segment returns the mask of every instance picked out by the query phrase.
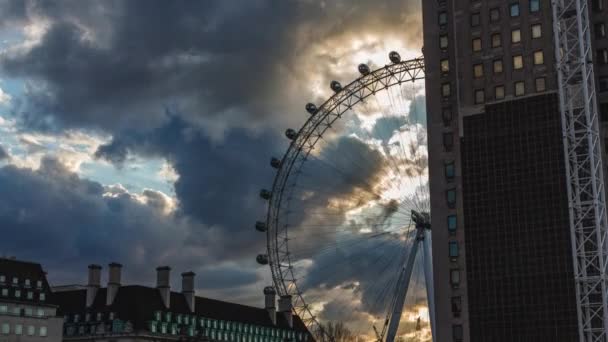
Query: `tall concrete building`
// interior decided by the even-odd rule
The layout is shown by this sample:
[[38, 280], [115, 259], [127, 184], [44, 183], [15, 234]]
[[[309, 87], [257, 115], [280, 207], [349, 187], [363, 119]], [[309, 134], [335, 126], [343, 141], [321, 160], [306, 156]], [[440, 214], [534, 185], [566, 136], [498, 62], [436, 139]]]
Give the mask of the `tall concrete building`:
[[[436, 319], [435, 341], [499, 342], [504, 341], [578, 341], [576, 301], [568, 212], [568, 202], [559, 107], [551, 4], [550, 0], [423, 0], [424, 46], [429, 142], [429, 156]], [[603, 136], [608, 113], [608, 39], [606, 35], [608, 0], [589, 0], [594, 52], [594, 64]]]
[[44, 272], [40, 264], [4, 258], [0, 258], [0, 342], [60, 342], [62, 338], [62, 331], [63, 319], [56, 315], [57, 307], [49, 302], [50, 289]]

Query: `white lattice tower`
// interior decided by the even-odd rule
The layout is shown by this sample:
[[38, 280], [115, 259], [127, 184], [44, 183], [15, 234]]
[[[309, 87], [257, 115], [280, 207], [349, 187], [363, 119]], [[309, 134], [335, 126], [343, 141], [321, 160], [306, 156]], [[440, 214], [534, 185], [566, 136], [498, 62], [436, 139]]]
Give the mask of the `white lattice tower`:
[[579, 333], [579, 340], [583, 342], [608, 341], [608, 304], [606, 286], [606, 268], [608, 264], [607, 223], [597, 104], [594, 79], [590, 33], [588, 0], [552, 0], [553, 21], [560, 104], [568, 191], [572, 252], [576, 289]]

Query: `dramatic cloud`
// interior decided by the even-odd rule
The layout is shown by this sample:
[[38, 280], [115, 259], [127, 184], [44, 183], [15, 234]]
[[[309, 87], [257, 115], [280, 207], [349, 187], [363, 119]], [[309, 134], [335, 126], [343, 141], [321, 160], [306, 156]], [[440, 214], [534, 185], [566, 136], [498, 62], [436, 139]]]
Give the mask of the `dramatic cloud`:
[[1, 144], [0, 146], [0, 161], [6, 160], [6, 159], [10, 158], [10, 156], [6, 150]]

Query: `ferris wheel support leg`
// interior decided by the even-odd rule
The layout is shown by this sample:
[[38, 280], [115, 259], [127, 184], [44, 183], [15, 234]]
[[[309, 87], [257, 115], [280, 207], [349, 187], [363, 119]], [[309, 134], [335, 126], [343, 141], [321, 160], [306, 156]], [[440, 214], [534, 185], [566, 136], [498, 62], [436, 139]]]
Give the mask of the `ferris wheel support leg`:
[[424, 272], [427, 294], [427, 298], [429, 314], [429, 318], [431, 327], [432, 336], [434, 336], [435, 322], [434, 290], [434, 283], [432, 266], [431, 239], [431, 231], [426, 229], [425, 233], [425, 237], [423, 243], [423, 262]]
[[424, 230], [418, 230], [415, 240], [410, 250], [405, 268], [402, 271], [397, 283], [395, 300], [390, 318], [385, 340], [387, 342], [394, 342], [401, 318], [409, 285], [413, 271], [414, 264], [419, 247], [420, 244], [424, 238]]

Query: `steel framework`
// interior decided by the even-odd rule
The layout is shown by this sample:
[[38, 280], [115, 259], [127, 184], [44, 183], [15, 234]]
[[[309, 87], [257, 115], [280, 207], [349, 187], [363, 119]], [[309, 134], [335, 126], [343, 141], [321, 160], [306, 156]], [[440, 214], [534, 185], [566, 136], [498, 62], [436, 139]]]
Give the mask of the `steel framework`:
[[608, 341], [608, 301], [606, 268], [608, 264], [608, 231], [598, 119], [598, 114], [594, 78], [590, 32], [588, 0], [552, 0], [556, 63], [558, 78], [566, 173], [568, 190], [571, 239], [577, 302], [579, 337], [580, 342]]
[[[290, 210], [289, 205], [301, 168], [327, 129], [347, 111], [355, 105], [378, 92], [398, 84], [424, 79], [424, 62], [422, 58], [415, 59], [391, 64], [363, 75], [344, 87], [333, 95], [314, 112], [298, 132], [283, 157], [275, 177], [269, 202], [269, 208], [266, 221], [267, 225], [267, 251], [274, 284], [279, 295], [291, 295], [294, 301], [293, 305], [294, 311], [302, 320], [312, 332], [319, 332], [320, 327], [310, 307], [305, 301], [298, 287], [290, 257], [289, 246], [288, 223], [280, 224], [281, 215], [286, 215]], [[330, 338], [321, 331], [320, 335]]]

